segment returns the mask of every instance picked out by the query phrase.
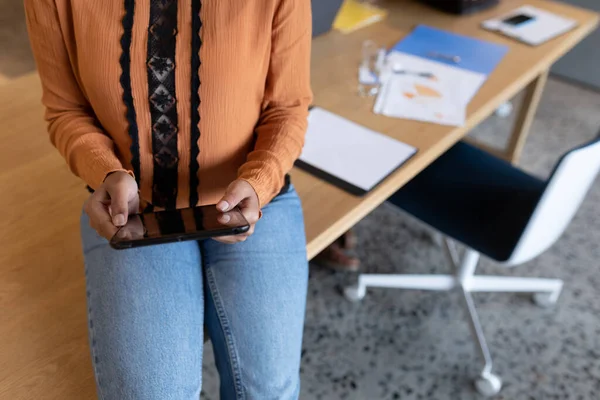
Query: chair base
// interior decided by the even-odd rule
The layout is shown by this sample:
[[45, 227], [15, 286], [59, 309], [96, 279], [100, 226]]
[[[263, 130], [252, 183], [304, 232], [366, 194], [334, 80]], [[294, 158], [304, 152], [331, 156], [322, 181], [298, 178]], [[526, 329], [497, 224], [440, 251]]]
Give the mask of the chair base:
[[[344, 295], [349, 301], [358, 301], [363, 299], [366, 294], [366, 287], [372, 287], [435, 291], [449, 291], [462, 286], [457, 277], [452, 275], [416, 275], [362, 274], [359, 277], [359, 283], [345, 288]], [[528, 278], [496, 276], [473, 276], [466, 290], [470, 292], [509, 292], [516, 293], [521, 292], [534, 294], [532, 299], [538, 306], [547, 307], [556, 303], [560, 294], [563, 282], [555, 279]]]
[[446, 254], [450, 262], [456, 269], [456, 273], [452, 275], [408, 275], [360, 274], [356, 285], [349, 286], [344, 289], [344, 295], [348, 300], [356, 302], [364, 298], [367, 287], [395, 288], [404, 289], [439, 291], [459, 290], [463, 296], [465, 308], [467, 312], [471, 330], [481, 357], [485, 363], [480, 376], [474, 380], [476, 391], [485, 396], [493, 396], [500, 391], [502, 384], [500, 378], [492, 373], [492, 360], [474, 304], [471, 293], [476, 292], [518, 292], [533, 293], [533, 301], [540, 306], [547, 307], [555, 305], [562, 290], [563, 281], [555, 279], [527, 278], [498, 276], [475, 276], [475, 269], [479, 259], [479, 253], [468, 248], [459, 267], [456, 262], [456, 253], [450, 242], [446, 240]]

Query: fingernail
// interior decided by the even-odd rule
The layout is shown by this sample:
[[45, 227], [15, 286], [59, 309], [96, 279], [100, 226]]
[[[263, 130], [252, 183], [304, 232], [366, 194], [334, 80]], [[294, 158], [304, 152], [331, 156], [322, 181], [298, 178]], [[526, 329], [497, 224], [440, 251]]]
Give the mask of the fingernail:
[[221, 211], [226, 211], [229, 207], [229, 203], [226, 201], [222, 201], [217, 205], [217, 209]]
[[119, 214], [113, 217], [113, 223], [114, 225], [119, 227], [125, 225], [125, 217], [123, 214]]
[[119, 230], [117, 234], [117, 237], [121, 239], [123, 239], [127, 236], [127, 232], [123, 230]]

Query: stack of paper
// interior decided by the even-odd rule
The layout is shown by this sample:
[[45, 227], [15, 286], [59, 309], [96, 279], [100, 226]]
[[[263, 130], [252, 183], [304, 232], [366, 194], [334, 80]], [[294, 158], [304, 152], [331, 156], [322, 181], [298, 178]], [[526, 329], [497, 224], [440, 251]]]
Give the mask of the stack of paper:
[[418, 26], [413, 33], [394, 47], [387, 56], [385, 67], [380, 77], [381, 88], [374, 109], [375, 113], [392, 117], [403, 118], [454, 126], [460, 126], [465, 123], [467, 106], [492, 71], [507, 52], [507, 47], [494, 44], [424, 26]]
[[335, 29], [344, 33], [349, 33], [374, 23], [381, 21], [387, 15], [387, 11], [373, 5], [356, 0], [345, 0], [335, 20], [333, 25]]

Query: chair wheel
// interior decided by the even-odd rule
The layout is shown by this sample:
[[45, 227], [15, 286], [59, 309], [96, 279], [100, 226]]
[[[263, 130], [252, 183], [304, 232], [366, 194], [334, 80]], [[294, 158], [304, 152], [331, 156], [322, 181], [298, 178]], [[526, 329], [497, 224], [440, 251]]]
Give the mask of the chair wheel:
[[343, 291], [343, 293], [346, 299], [352, 302], [356, 302], [360, 301], [364, 298], [366, 294], [366, 290], [365, 289], [361, 290], [360, 289], [357, 285], [347, 286]]
[[476, 390], [482, 395], [487, 397], [495, 395], [499, 393], [501, 389], [502, 385], [502, 381], [499, 377], [491, 373], [487, 373], [483, 374], [478, 378], [474, 382]]
[[557, 302], [558, 296], [557, 296], [552, 293], [545, 292], [542, 292], [538, 293], [534, 293], [532, 297], [533, 302], [540, 307], [547, 308], [554, 306]]

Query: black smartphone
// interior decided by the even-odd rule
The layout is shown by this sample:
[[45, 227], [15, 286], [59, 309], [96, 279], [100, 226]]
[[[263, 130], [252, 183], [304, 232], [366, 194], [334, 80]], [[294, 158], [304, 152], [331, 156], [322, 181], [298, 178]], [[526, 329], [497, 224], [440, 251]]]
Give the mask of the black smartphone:
[[502, 21], [504, 23], [513, 26], [517, 26], [523, 24], [532, 20], [536, 17], [524, 14], [519, 14], [510, 17]]
[[191, 240], [200, 240], [222, 236], [236, 235], [247, 232], [250, 227], [240, 210], [236, 208], [224, 213], [217, 210], [216, 205], [139, 214], [130, 216], [126, 225], [120, 228], [110, 242], [111, 247], [118, 250], [145, 246]]

